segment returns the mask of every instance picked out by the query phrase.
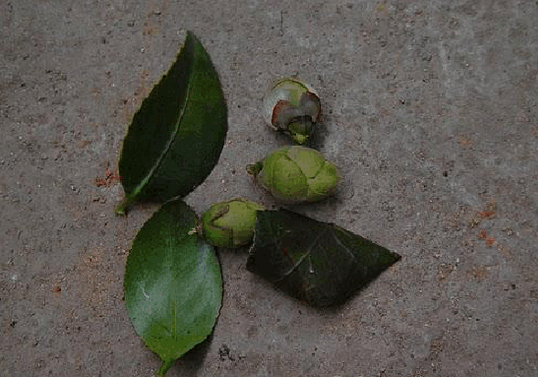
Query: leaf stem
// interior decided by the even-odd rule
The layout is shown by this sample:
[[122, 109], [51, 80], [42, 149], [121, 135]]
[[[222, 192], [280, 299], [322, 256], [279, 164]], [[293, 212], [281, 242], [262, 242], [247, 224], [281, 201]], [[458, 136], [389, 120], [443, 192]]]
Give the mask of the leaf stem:
[[171, 366], [174, 364], [175, 360], [168, 360], [164, 361], [164, 359], [160, 368], [157, 373], [157, 377], [164, 377]]
[[253, 164], [251, 164], [247, 165], [246, 170], [249, 175], [251, 175], [255, 176], [262, 170], [263, 166], [263, 162], [261, 161], [258, 162]]
[[133, 202], [130, 197], [126, 196], [122, 201], [121, 203], [120, 203], [116, 206], [114, 212], [115, 210], [116, 215], [123, 216], [125, 216], [127, 213], [129, 209], [129, 208], [133, 203]]

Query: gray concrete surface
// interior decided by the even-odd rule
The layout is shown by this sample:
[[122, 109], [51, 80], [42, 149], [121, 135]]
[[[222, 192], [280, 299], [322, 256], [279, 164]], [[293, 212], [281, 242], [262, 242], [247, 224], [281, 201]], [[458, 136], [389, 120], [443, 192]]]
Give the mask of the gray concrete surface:
[[199, 213], [214, 202], [240, 195], [272, 205], [271, 199], [252, 185], [243, 168], [286, 141], [264, 126], [259, 109], [264, 89], [273, 78], [296, 73], [317, 88], [323, 102], [327, 132], [321, 150], [340, 167], [346, 179], [337, 196], [327, 202], [295, 209], [316, 218], [336, 223], [400, 253], [404, 259], [339, 309], [316, 311], [281, 294], [245, 270], [246, 250], [220, 252], [226, 291], [220, 318], [211, 339], [179, 361], [167, 376], [278, 376], [339, 377], [440, 376], [444, 377], [485, 376], [538, 376], [538, 258], [536, 254], [538, 211], [538, 2], [521, 0], [393, 1], [136, 1], [0, 0], [0, 236], [0, 376], [151, 376], [161, 364], [134, 333], [122, 302], [123, 269], [132, 238], [157, 207], [144, 204], [125, 218], [114, 217], [113, 209], [122, 197], [122, 187], [109, 174], [117, 170], [117, 160], [126, 126], [152, 85], [171, 65], [187, 30], [192, 30], [203, 42], [218, 69], [228, 101], [230, 131], [220, 161], [208, 180], [185, 200]]

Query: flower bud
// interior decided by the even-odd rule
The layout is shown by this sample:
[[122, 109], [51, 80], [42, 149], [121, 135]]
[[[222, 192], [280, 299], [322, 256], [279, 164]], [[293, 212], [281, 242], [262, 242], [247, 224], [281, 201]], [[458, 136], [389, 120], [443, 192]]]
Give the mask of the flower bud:
[[316, 150], [299, 146], [286, 146], [273, 152], [257, 163], [247, 167], [248, 173], [254, 176], [258, 184], [265, 188], [276, 198], [289, 203], [313, 202], [321, 200], [332, 193], [340, 181], [341, 177], [339, 170], [331, 163], [325, 160], [324, 156]]
[[228, 201], [214, 204], [205, 212], [202, 215], [197, 231], [200, 234], [210, 243], [215, 246], [232, 248], [247, 245], [252, 241], [257, 217], [257, 211], [266, 209], [262, 205], [240, 198], [236, 198]]
[[318, 94], [307, 84], [297, 79], [291, 78], [284, 78], [273, 83], [267, 91], [263, 101], [263, 112], [266, 123], [275, 130], [283, 132], [289, 135], [293, 140], [299, 144], [304, 144], [312, 133], [315, 123], [319, 122], [321, 118], [321, 105]]

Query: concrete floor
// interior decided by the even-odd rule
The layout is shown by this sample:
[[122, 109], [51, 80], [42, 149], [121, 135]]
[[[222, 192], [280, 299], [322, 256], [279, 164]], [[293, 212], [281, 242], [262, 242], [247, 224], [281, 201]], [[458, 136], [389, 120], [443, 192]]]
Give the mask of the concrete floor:
[[228, 103], [230, 131], [219, 164], [205, 183], [185, 199], [199, 213], [217, 201], [239, 195], [271, 205], [271, 199], [252, 184], [243, 167], [287, 142], [263, 125], [260, 106], [265, 87], [276, 77], [297, 73], [320, 92], [327, 131], [321, 150], [342, 169], [345, 180], [336, 197], [322, 203], [294, 209], [315, 218], [336, 223], [403, 255], [403, 259], [339, 309], [314, 310], [278, 292], [245, 269], [246, 250], [220, 252], [226, 292], [220, 317], [210, 340], [185, 356], [169, 371], [168, 376], [269, 376], [342, 377], [437, 376], [444, 377], [485, 376], [529, 377], [538, 375], [538, 158], [538, 2], [525, 0], [309, 1], [148, 1], [0, 0], [0, 237], [0, 376], [150, 376], [161, 365], [157, 356], [144, 347], [128, 320], [122, 300], [123, 269], [132, 239], [157, 207], [141, 205], [126, 218], [116, 217], [112, 210], [122, 197], [122, 187], [113, 178], [124, 132], [139, 104], [174, 60], [187, 29], [193, 31], [203, 42], [219, 72]]

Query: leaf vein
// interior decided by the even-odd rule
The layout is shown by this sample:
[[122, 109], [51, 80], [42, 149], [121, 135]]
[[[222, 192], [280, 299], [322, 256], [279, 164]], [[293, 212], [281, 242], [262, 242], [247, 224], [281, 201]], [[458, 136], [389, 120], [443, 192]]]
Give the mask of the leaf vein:
[[308, 249], [294, 265], [287, 271], [283, 274], [283, 278], [288, 276], [296, 270], [307, 257], [310, 257], [312, 250], [317, 243], [318, 243], [322, 236], [324, 236], [326, 232], [327, 234], [327, 229], [322, 229], [324, 230], [320, 233], [318, 235], [310, 245]]
[[357, 258], [356, 257], [354, 253], [345, 245], [344, 245], [336, 235], [334, 232], [331, 232], [331, 234], [336, 242], [338, 243], [347, 254], [351, 256], [352, 260], [355, 262]]

